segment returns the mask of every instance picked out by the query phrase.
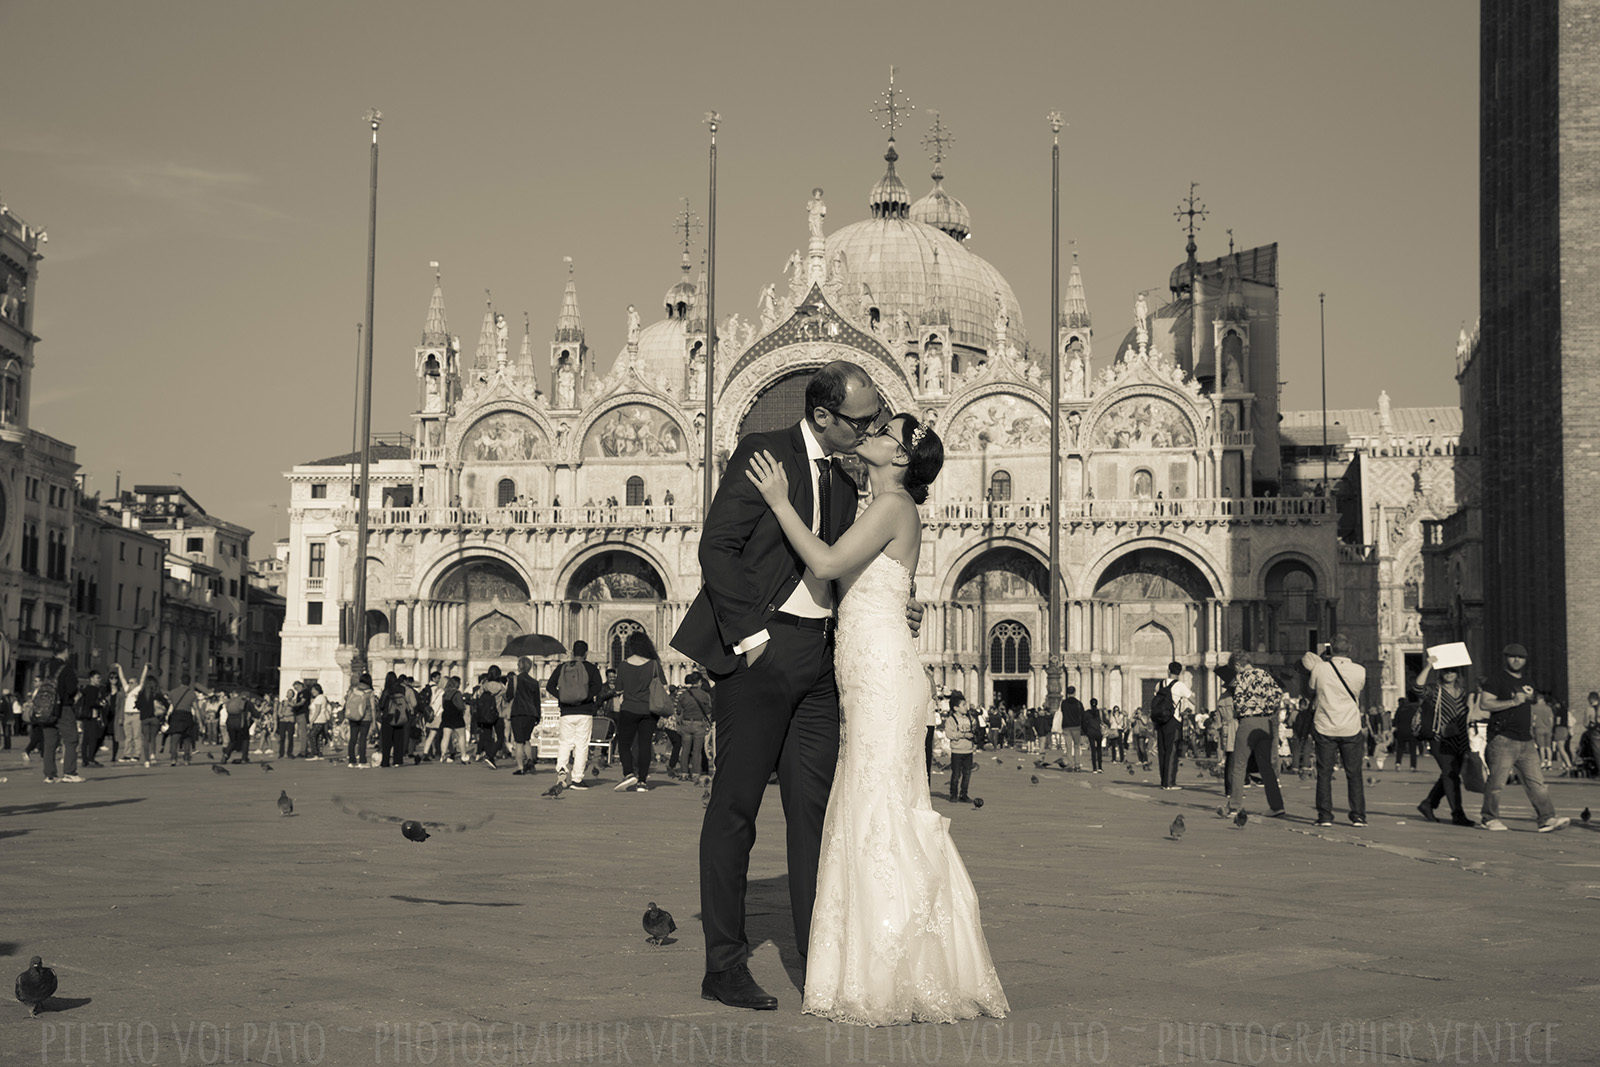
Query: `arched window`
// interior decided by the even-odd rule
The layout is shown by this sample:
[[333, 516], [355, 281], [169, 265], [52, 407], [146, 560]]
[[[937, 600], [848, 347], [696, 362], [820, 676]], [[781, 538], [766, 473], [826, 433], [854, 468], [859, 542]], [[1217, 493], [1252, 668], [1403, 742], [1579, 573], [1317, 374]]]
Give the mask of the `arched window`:
[[515, 502], [517, 496], [515, 483], [512, 479], [507, 478], [499, 481], [496, 494], [497, 506], [502, 507], [508, 506]]
[[1147, 500], [1152, 498], [1154, 494], [1153, 487], [1153, 476], [1150, 470], [1140, 469], [1134, 472], [1132, 480], [1132, 497], [1136, 499]]
[[1008, 620], [995, 626], [991, 632], [989, 670], [996, 674], [1024, 674], [1031, 671], [1031, 641], [1027, 630], [1019, 623]]
[[638, 476], [630, 476], [626, 482], [625, 495], [625, 506], [635, 507], [643, 504], [645, 492], [643, 479]]
[[1001, 470], [993, 473], [990, 480], [990, 490], [991, 500], [995, 502], [1009, 502], [1012, 498], [1012, 478], [1008, 472]]
[[639, 623], [630, 619], [623, 619], [614, 624], [611, 628], [608, 644], [609, 650], [609, 663], [611, 667], [618, 668], [625, 658], [624, 650], [627, 639], [632, 633], [641, 631], [645, 628]]

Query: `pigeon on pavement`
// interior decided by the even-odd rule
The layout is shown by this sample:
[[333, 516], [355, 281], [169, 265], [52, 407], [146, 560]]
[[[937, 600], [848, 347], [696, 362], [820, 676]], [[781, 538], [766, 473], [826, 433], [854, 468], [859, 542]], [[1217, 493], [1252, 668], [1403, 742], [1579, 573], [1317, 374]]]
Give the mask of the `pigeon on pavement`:
[[1169, 835], [1173, 840], [1181, 839], [1186, 830], [1184, 816], [1180, 813], [1174, 819], [1169, 828]]
[[1248, 815], [1244, 810], [1240, 810], [1236, 815], [1233, 821], [1235, 828], [1244, 829], [1248, 820]]
[[425, 842], [431, 836], [419, 821], [411, 820], [403, 823], [401, 828], [403, 836], [414, 842]]
[[1135, 770], [1132, 764], [1130, 763], [1125, 765], [1128, 776], [1135, 776]]
[[558, 776], [557, 780], [547, 789], [543, 793], [542, 795], [549, 798], [559, 798], [568, 786], [564, 776]]
[[259, 765], [264, 773], [270, 773], [275, 769], [270, 763], [264, 762]]
[[1580, 814], [1580, 819], [1583, 824], [1587, 824], [1590, 823], [1592, 816], [1590, 808], [1586, 807]]
[[58, 985], [57, 976], [53, 970], [44, 966], [41, 957], [36, 956], [31, 958], [29, 968], [17, 976], [15, 988], [16, 1000], [30, 1007], [30, 1018], [39, 1015], [41, 1006], [56, 992]]
[[1057, 767], [1063, 770], [1065, 770], [1069, 767], [1064, 758], [1058, 758], [1055, 762]]
[[984, 806], [984, 800], [980, 797], [972, 799], [973, 808], [980, 808]]
[[1035, 785], [1039, 784], [1039, 779], [1037, 775], [1030, 775], [1030, 780], [1031, 784]]
[[650, 902], [642, 920], [643, 927], [649, 936], [647, 938], [648, 943], [659, 946], [665, 943], [669, 935], [676, 930], [676, 925], [670, 913], [658, 907], [656, 902]]
[[281, 815], [285, 816], [289, 816], [293, 814], [294, 807], [292, 799], [288, 795], [286, 790], [280, 790], [280, 794], [277, 803]]
[[213, 764], [211, 767], [212, 773], [220, 775], [229, 775], [232, 773], [221, 765]]

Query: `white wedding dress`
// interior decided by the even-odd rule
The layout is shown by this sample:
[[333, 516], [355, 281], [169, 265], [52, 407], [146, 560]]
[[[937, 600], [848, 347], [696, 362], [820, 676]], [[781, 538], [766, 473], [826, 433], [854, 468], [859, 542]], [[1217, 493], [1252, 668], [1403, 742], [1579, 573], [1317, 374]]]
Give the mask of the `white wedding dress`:
[[835, 661], [842, 721], [839, 757], [822, 836], [817, 893], [811, 928], [802, 1011], [855, 1025], [893, 1025], [916, 1021], [945, 1022], [982, 1016], [1002, 1017], [1010, 1010], [985, 943], [975, 889], [949, 835], [949, 819], [932, 811], [924, 754], [925, 731], [931, 692], [904, 614], [912, 577], [903, 564], [881, 553], [854, 576], [839, 606]]

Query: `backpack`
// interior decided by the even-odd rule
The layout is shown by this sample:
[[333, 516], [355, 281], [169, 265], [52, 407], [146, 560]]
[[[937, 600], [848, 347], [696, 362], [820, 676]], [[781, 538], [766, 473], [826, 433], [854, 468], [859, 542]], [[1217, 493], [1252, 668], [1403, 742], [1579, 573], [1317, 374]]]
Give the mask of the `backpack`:
[[494, 692], [485, 687], [480, 690], [473, 703], [473, 720], [476, 725], [483, 726], [493, 726], [499, 719], [498, 701]]
[[1149, 712], [1152, 723], [1158, 727], [1163, 726], [1172, 721], [1174, 717], [1175, 704], [1171, 691], [1174, 683], [1169, 681], [1160, 685], [1151, 699]]
[[60, 718], [59, 693], [55, 677], [40, 680], [25, 707], [24, 720], [28, 725], [47, 726], [54, 725]]
[[557, 696], [560, 703], [569, 705], [586, 703], [589, 697], [589, 679], [584, 663], [574, 660], [563, 663], [559, 670], [557, 680]]

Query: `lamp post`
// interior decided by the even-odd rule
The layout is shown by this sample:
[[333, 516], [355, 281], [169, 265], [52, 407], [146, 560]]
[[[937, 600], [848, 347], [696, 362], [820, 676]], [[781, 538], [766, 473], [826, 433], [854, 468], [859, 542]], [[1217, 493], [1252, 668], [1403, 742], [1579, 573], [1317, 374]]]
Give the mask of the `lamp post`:
[[704, 120], [710, 131], [709, 160], [709, 182], [707, 238], [706, 349], [704, 396], [705, 412], [703, 450], [703, 516], [709, 512], [715, 488], [714, 437], [714, 394], [717, 341], [714, 298], [715, 284], [717, 152], [716, 135], [720, 120], [720, 112], [708, 111]]
[[378, 132], [382, 116], [378, 109], [372, 108], [364, 115], [371, 128], [369, 218], [365, 329], [362, 337], [363, 351], [360, 380], [358, 429], [360, 460], [357, 508], [357, 539], [354, 566], [354, 615], [352, 633], [355, 647], [351, 663], [353, 681], [367, 670], [366, 561], [369, 532], [369, 513], [371, 442], [371, 408], [373, 349], [372, 341], [375, 297], [375, 250], [377, 214]]
[[1046, 680], [1046, 708], [1053, 714], [1063, 698], [1063, 677], [1062, 605], [1060, 590], [1060, 469], [1061, 435], [1060, 332], [1059, 134], [1063, 124], [1061, 113], [1053, 110], [1047, 118], [1052, 131], [1051, 256], [1050, 448], [1048, 500], [1049, 528], [1048, 654]]

